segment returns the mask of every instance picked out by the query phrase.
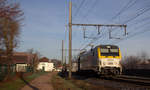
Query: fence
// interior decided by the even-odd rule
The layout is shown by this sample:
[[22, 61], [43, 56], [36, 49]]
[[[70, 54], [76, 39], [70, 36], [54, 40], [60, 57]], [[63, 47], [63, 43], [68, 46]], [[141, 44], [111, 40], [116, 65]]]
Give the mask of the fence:
[[[8, 73], [8, 65], [4, 64], [0, 64], [0, 81], [2, 81]], [[10, 66], [10, 74], [9, 72], [10, 76], [12, 76], [13, 77], [16, 73], [17, 72], [16, 69], [16, 64], [14, 64]], [[18, 71], [21, 72], [33, 72], [33, 68], [29, 66], [26, 66], [24, 70], [22, 71]]]
[[[8, 65], [2, 64], [0, 64], [0, 81], [4, 79], [4, 78], [8, 73]], [[15, 75], [15, 65], [11, 65], [10, 68], [10, 74], [11, 76]]]

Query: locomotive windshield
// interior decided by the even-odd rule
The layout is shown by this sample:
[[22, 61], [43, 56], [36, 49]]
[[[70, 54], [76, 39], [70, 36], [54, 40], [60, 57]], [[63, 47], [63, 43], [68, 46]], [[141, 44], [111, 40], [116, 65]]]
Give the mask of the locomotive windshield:
[[101, 56], [119, 56], [119, 48], [116, 46], [100, 46]]

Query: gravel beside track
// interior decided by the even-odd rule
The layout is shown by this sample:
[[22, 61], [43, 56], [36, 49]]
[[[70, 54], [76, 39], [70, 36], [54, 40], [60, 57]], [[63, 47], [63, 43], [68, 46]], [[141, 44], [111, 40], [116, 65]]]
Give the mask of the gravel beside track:
[[150, 85], [148, 85], [149, 83], [150, 78], [145, 78], [134, 76], [122, 76], [116, 77], [110, 76], [106, 77], [89, 74], [83, 75], [74, 74], [74, 78], [78, 80], [83, 80], [89, 83], [90, 84], [98, 86], [100, 86], [114, 88], [116, 89], [114, 90], [150, 90]]

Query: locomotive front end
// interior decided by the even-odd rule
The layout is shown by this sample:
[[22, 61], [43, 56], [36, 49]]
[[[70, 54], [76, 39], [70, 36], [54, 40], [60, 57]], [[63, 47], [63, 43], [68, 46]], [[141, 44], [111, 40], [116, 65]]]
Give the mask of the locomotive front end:
[[117, 75], [122, 73], [122, 68], [120, 63], [121, 61], [121, 53], [119, 48], [117, 47], [119, 46], [111, 45], [102, 45], [97, 48], [98, 50], [98, 56], [99, 66], [99, 70], [98, 70], [100, 74], [111, 75], [109, 74]]

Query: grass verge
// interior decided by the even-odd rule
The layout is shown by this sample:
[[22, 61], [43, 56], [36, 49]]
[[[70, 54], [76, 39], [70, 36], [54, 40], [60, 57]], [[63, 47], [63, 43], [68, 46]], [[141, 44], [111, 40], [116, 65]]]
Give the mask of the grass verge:
[[72, 78], [71, 80], [66, 79], [62, 77], [57, 74], [53, 75], [52, 79], [52, 83], [54, 90], [113, 90], [113, 88], [107, 87], [103, 85], [98, 85], [92, 84], [88, 82], [85, 80]]
[[53, 75], [52, 78], [52, 83], [54, 90], [83, 90], [79, 88], [72, 83], [71, 84], [71, 80], [66, 80], [58, 75]]
[[[3, 83], [0, 85], [0, 90], [20, 90], [23, 86], [26, 85], [26, 82], [29, 82], [32, 81], [34, 79], [42, 75], [47, 73], [46, 72], [37, 72], [37, 73], [33, 73], [32, 75], [30, 75], [23, 78], [24, 80], [21, 79], [21, 78], [18, 78], [16, 80], [10, 81], [9, 82]], [[27, 81], [25, 82], [25, 81]]]

